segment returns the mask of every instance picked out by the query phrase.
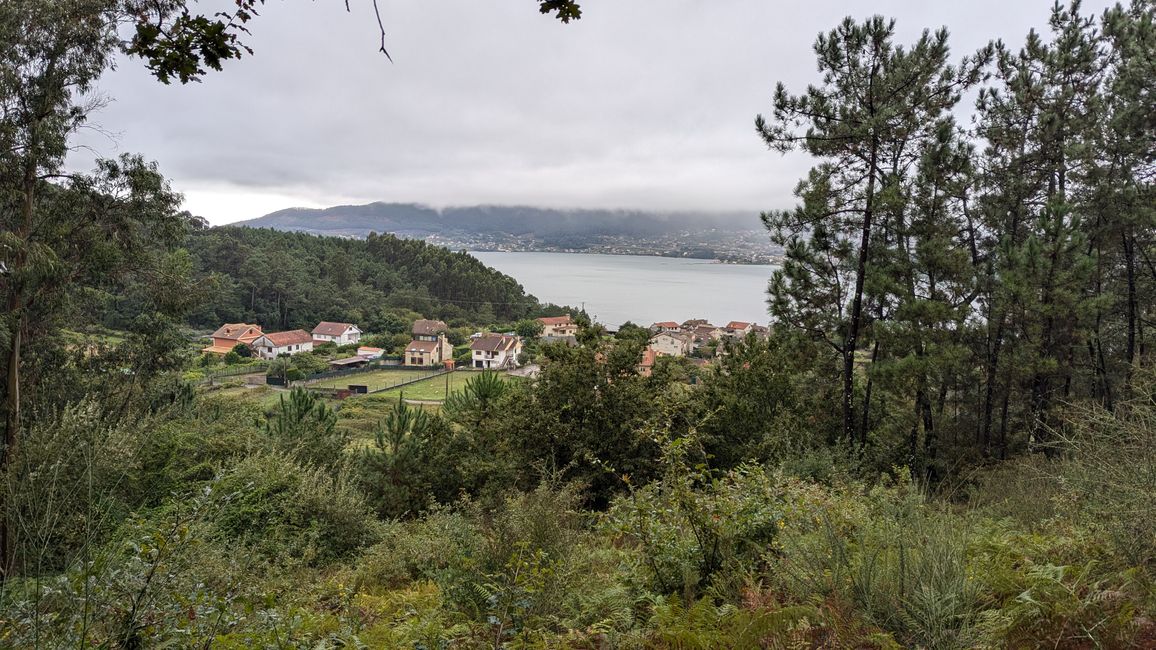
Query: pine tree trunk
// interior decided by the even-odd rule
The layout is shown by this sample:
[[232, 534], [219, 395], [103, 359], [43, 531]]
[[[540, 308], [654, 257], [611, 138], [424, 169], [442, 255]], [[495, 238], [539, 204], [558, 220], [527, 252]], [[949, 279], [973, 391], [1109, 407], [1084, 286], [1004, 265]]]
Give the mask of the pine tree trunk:
[[862, 430], [857, 437], [854, 408], [854, 366], [857, 341], [862, 326], [863, 295], [869, 251], [878, 156], [878, 144], [873, 135], [870, 155], [862, 232], [857, 264], [855, 285], [848, 329], [843, 348], [843, 384], [842, 391], [844, 436], [852, 443], [858, 438], [860, 445], [865, 447], [867, 431]]
[[1127, 340], [1125, 352], [1125, 358], [1127, 365], [1124, 391], [1126, 395], [1130, 393], [1131, 386], [1132, 371], [1136, 358], [1137, 320], [1137, 297], [1135, 271], [1135, 242], [1133, 232], [1124, 232], [1123, 241], [1127, 290], [1126, 312], [1127, 322]]

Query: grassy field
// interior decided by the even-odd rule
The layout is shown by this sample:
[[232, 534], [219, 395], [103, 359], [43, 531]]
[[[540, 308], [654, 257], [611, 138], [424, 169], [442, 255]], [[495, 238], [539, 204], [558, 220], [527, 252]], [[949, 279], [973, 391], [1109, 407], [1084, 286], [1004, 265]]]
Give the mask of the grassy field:
[[358, 373], [345, 376], [336, 377], [309, 384], [309, 388], [345, 388], [350, 385], [366, 385], [370, 391], [378, 390], [420, 377], [427, 376], [433, 372], [431, 371], [392, 369], [384, 369], [363, 373]]
[[[394, 400], [400, 395], [407, 399], [429, 401], [440, 401], [446, 398], [447, 376], [442, 375], [394, 389], [375, 395]], [[449, 381], [449, 392], [456, 392], [464, 387], [467, 381], [479, 373], [475, 371], [459, 370], [448, 375]], [[512, 381], [516, 379], [502, 372], [499, 377], [507, 381]]]
[[[445, 398], [447, 376], [443, 375], [398, 388], [370, 395], [351, 397], [342, 401], [338, 412], [339, 426], [346, 428], [354, 435], [354, 446], [370, 444], [376, 431], [387, 412], [393, 408], [402, 394], [406, 400], [440, 401]], [[450, 392], [461, 390], [469, 379], [477, 375], [476, 371], [458, 371], [449, 374]], [[436, 411], [440, 409], [440, 405], [436, 404], [424, 404], [419, 407], [429, 411]], [[517, 381], [518, 379], [501, 373], [501, 378], [507, 381]]]
[[254, 386], [250, 387], [237, 386], [212, 390], [207, 394], [232, 397], [230, 398], [256, 401], [267, 411], [277, 406], [282, 395], [288, 395], [288, 391], [281, 391], [269, 386]]

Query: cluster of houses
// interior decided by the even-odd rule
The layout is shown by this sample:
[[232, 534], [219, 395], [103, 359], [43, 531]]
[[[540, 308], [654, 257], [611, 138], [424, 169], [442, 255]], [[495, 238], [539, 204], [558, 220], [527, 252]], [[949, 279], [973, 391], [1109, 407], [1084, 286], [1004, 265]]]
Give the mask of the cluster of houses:
[[[211, 334], [212, 344], [202, 349], [204, 353], [224, 356], [239, 344], [246, 345], [258, 358], [269, 359], [312, 351], [316, 345], [330, 342], [340, 346], [359, 343], [363, 332], [354, 324], [323, 321], [310, 332], [301, 329], [278, 332], [264, 332], [260, 325], [245, 323], [227, 323]], [[447, 323], [438, 320], [418, 319], [412, 326], [412, 339], [402, 354], [402, 365], [413, 367], [436, 367], [453, 365], [453, 345], [447, 340]], [[511, 334], [481, 333], [471, 336], [471, 366], [480, 369], [507, 369], [516, 367], [523, 347], [521, 339]], [[358, 367], [384, 355], [383, 348], [360, 346], [355, 356], [331, 361], [330, 365], [336, 368]], [[560, 331], [572, 331], [560, 323]]]
[[653, 323], [649, 328], [652, 335], [638, 367], [639, 373], [649, 377], [658, 358], [664, 356], [687, 356], [705, 346], [715, 345], [716, 354], [721, 354], [724, 347], [716, 344], [724, 340], [743, 340], [750, 334], [764, 339], [769, 335], [769, 328], [752, 323], [734, 320], [723, 326], [716, 326], [703, 319], [693, 319], [680, 323], [670, 321]]
[[[453, 364], [453, 347], [446, 337], [447, 326], [445, 322], [438, 320], [419, 319], [415, 321], [412, 330], [413, 339], [406, 347], [403, 357], [403, 365], [416, 367], [449, 366]], [[512, 369], [518, 366], [518, 356], [522, 351], [522, 342], [520, 338], [509, 334], [487, 333], [478, 333], [471, 336], [470, 351], [470, 366], [479, 369]]]
[[[280, 332], [264, 332], [259, 325], [244, 323], [225, 324], [211, 335], [212, 344], [202, 349], [204, 353], [225, 355], [239, 344], [248, 346], [256, 356], [266, 359], [312, 351], [317, 344], [330, 343], [341, 346], [359, 343], [363, 333], [355, 324], [323, 321], [309, 332], [299, 329]], [[639, 367], [640, 374], [649, 375], [657, 359], [663, 356], [682, 357], [725, 339], [740, 340], [752, 335], [766, 338], [769, 329], [753, 323], [734, 321], [720, 327], [698, 318], [680, 323], [671, 321], [654, 323], [650, 328], [652, 334]], [[453, 366], [454, 348], [447, 338], [448, 325], [440, 320], [418, 319], [412, 324], [412, 339], [403, 351], [401, 364], [412, 367]], [[518, 358], [523, 349], [522, 338], [510, 333], [475, 333], [470, 340], [470, 367], [478, 369], [512, 369], [519, 365]], [[577, 345], [578, 326], [569, 315], [536, 319], [542, 324], [541, 341]], [[381, 348], [360, 346], [355, 356], [329, 362], [335, 367], [355, 367], [384, 356]]]
[[[359, 342], [362, 332], [355, 324], [322, 321], [310, 332], [300, 329], [278, 332], [264, 332], [260, 325], [244, 323], [227, 323], [211, 334], [212, 344], [202, 349], [202, 353], [224, 355], [231, 351], [239, 344], [247, 345], [257, 357], [264, 359], [272, 359], [282, 355], [290, 355], [313, 350], [315, 345], [330, 342], [340, 345], [346, 345]], [[378, 348], [363, 348], [369, 355]]]

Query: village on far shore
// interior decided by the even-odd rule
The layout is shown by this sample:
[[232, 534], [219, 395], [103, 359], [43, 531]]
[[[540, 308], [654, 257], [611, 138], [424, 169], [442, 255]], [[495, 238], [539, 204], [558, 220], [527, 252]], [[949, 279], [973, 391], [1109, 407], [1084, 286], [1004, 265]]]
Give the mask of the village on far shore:
[[[312, 373], [317, 376], [371, 366], [386, 366], [430, 370], [453, 370], [458, 369], [514, 371], [524, 366], [526, 375], [536, 373], [532, 355], [524, 354], [527, 343], [533, 341], [534, 349], [543, 344], [579, 345], [580, 323], [570, 315], [539, 317], [533, 322], [537, 335], [526, 336], [513, 332], [478, 331], [468, 336], [468, 345], [455, 346], [448, 336], [450, 329], [444, 321], [420, 318], [412, 322], [410, 342], [390, 356], [383, 347], [362, 344], [364, 331], [353, 323], [322, 321], [310, 331], [299, 329], [267, 333], [258, 323], [225, 323], [210, 335], [211, 343], [201, 349], [204, 357], [229, 359], [230, 355], [265, 361], [289, 358], [305, 353], [317, 354], [324, 350], [333, 350]], [[735, 320], [718, 327], [704, 319], [692, 319], [681, 322], [671, 321], [655, 322], [645, 329], [650, 335], [636, 368], [639, 375], [650, 376], [659, 358], [684, 357], [696, 366], [709, 365], [714, 358], [726, 354], [727, 342], [739, 342], [751, 336], [761, 339], [769, 337], [769, 328], [753, 323]], [[311, 377], [303, 375], [294, 379], [308, 381]]]

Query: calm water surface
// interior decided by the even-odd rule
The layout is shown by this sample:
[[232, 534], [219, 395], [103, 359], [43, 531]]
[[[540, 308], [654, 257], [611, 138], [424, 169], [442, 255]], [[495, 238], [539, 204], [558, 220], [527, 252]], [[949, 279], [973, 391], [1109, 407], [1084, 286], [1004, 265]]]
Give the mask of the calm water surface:
[[527, 291], [542, 301], [579, 307], [584, 303], [588, 313], [598, 321], [609, 326], [617, 326], [628, 320], [642, 325], [669, 320], [680, 322], [693, 318], [704, 318], [719, 326], [735, 320], [767, 324], [765, 299], [767, 284], [775, 267], [758, 265], [733, 265], [701, 260], [647, 256], [521, 252], [471, 252], [483, 263], [518, 280]]

